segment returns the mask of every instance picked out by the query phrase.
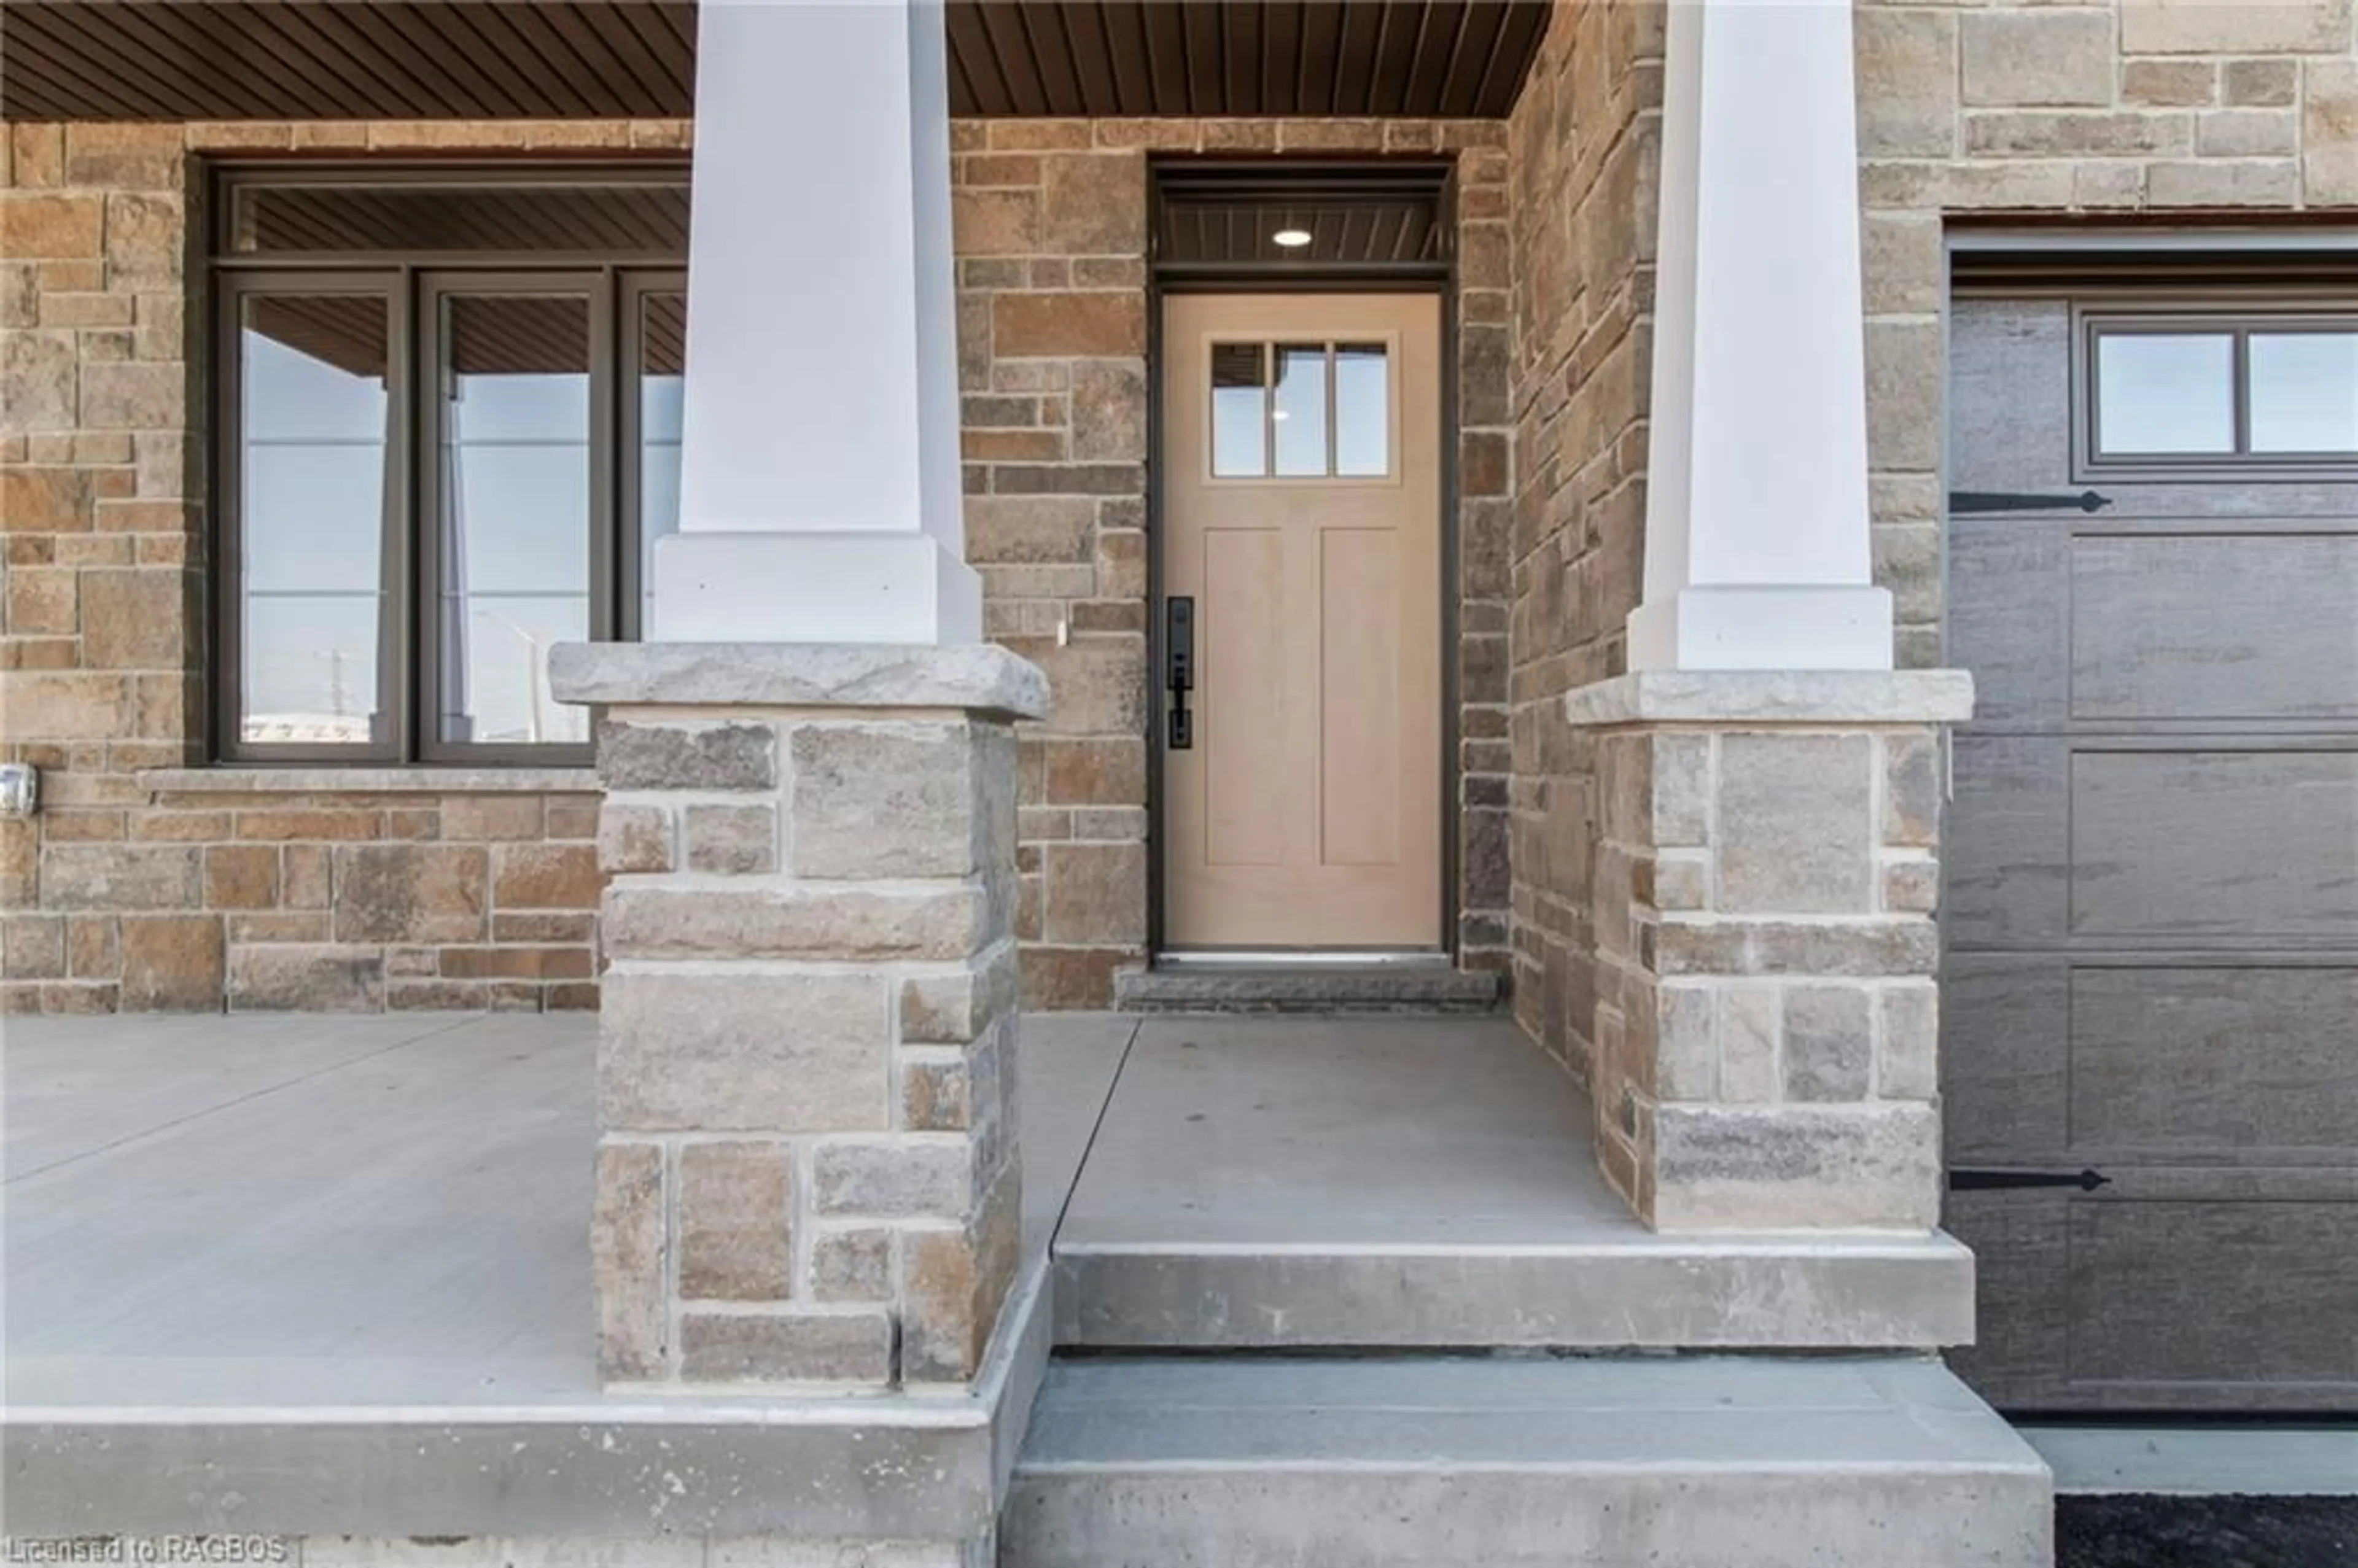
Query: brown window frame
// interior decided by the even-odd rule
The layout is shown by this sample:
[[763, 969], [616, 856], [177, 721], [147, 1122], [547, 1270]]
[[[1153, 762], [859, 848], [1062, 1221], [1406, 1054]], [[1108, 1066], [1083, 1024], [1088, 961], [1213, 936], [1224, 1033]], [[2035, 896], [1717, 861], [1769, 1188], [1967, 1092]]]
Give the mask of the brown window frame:
[[[591, 761], [589, 743], [444, 741], [439, 736], [440, 475], [439, 300], [472, 293], [581, 293], [590, 310], [590, 639], [632, 641], [641, 636], [643, 303], [648, 296], [686, 292], [685, 254], [427, 251], [234, 252], [229, 230], [243, 186], [280, 184], [516, 185], [524, 187], [686, 180], [686, 167], [676, 159], [623, 166], [458, 164], [430, 168], [223, 165], [215, 171], [211, 280], [213, 562], [212, 756], [221, 762], [319, 766], [566, 766]], [[240, 335], [244, 302], [258, 296], [378, 294], [387, 300], [387, 438], [377, 656], [377, 725], [366, 744], [242, 741], [244, 691], [243, 447]]]

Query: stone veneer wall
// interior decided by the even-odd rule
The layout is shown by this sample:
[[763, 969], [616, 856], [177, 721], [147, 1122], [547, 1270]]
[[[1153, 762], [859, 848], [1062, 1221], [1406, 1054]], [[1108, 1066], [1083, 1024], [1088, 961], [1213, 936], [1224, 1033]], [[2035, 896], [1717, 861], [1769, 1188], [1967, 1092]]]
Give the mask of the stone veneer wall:
[[1624, 671], [1623, 623], [1640, 598], [1663, 12], [1660, 5], [1562, 0], [1509, 124], [1514, 259], [1515, 503], [1512, 545], [1512, 931], [1515, 1014], [1526, 1033], [1585, 1080], [1597, 984], [1594, 912], [1600, 787], [1595, 737], [1574, 731], [1561, 713], [1563, 693]]
[[1504, 968], [1507, 880], [1505, 700], [1508, 472], [1506, 157], [1500, 123], [1353, 120], [970, 120], [954, 127], [968, 554], [983, 576], [989, 633], [1048, 673], [1054, 708], [1044, 726], [1026, 727], [1022, 751], [1020, 935], [1027, 1003], [1035, 1007], [1104, 1006], [1114, 969], [1142, 961], [1147, 929], [1146, 729], [1160, 701], [1147, 673], [1147, 155], [1228, 157], [1455, 154], [1458, 164], [1459, 643], [1461, 807], [1459, 940], [1468, 967]]
[[[148, 787], [142, 772], [201, 764], [206, 699], [201, 330], [189, 331], [197, 158], [209, 154], [529, 155], [684, 149], [688, 127], [677, 121], [9, 126], [0, 215], [0, 508], [6, 577], [0, 607], [0, 755], [44, 769], [45, 810], [31, 822], [0, 822], [0, 1005], [14, 1011], [592, 1005], [598, 886], [587, 794], [322, 789], [302, 794]], [[1459, 161], [1461, 939], [1469, 965], [1504, 968], [1506, 957], [1507, 226], [1505, 128], [1496, 121], [968, 121], [954, 127], [970, 552], [986, 581], [990, 633], [1049, 671], [1057, 707], [1022, 742], [1022, 932], [1028, 1000], [1042, 1008], [1103, 1004], [1114, 968], [1142, 957], [1146, 921], [1146, 153], [1454, 155]]]
[[2343, 222], [2358, 201], [2358, 71], [2351, 0], [2124, 0], [2085, 5], [1863, 0], [1856, 16], [1867, 328], [1868, 410], [1878, 579], [1896, 592], [1902, 665], [1927, 667], [1940, 663], [1942, 594], [1940, 467], [1945, 392], [1942, 229], [1949, 220], [2069, 213], [2097, 222], [2149, 220], [2165, 212], [2188, 222], [2240, 221], [2256, 212], [2304, 212]]
[[594, 1006], [595, 799], [587, 772], [548, 792], [327, 788], [306, 793], [150, 789], [141, 773], [201, 762], [207, 686], [204, 577], [207, 568], [200, 315], [191, 311], [196, 157], [203, 154], [529, 152], [681, 146], [680, 124], [10, 124], [0, 198], [0, 754], [44, 769], [44, 809], [34, 820], [0, 822], [0, 1001], [7, 1011]]
[[[2350, 0], [2230, 3], [1862, 0], [1856, 15], [1870, 449], [1877, 579], [1896, 594], [1899, 664], [1932, 667], [1941, 656], [1945, 226], [2022, 217], [2234, 222], [2260, 212], [2342, 221], [2358, 202], [2358, 67]], [[1641, 593], [1643, 477], [1661, 40], [1660, 5], [1565, 3], [1509, 123], [1514, 195], [1517, 460], [1514, 589], [1514, 961], [1518, 1019], [1542, 1046], [1585, 1074], [1595, 998], [1592, 912], [1597, 790], [1594, 753], [1556, 715], [1561, 692], [1622, 670], [1622, 625]]]

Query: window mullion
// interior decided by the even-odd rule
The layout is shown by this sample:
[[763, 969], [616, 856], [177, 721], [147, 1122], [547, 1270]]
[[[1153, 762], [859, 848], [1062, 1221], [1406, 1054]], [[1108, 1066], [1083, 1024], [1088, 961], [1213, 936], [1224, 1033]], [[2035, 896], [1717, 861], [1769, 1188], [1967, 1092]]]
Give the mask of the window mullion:
[[390, 400], [396, 426], [392, 434], [392, 498], [384, 544], [384, 601], [379, 619], [381, 702], [392, 729], [396, 760], [406, 763], [420, 760], [416, 663], [417, 572], [421, 569], [418, 535], [426, 512], [423, 500], [422, 402], [432, 385], [431, 361], [424, 352], [427, 325], [419, 308], [420, 279], [416, 267], [404, 265], [393, 291], [395, 395]]
[[623, 381], [618, 362], [622, 337], [618, 318], [623, 292], [619, 287], [615, 267], [601, 267], [591, 284], [590, 364], [590, 387], [589, 561], [590, 603], [586, 632], [590, 642], [612, 640], [618, 622], [618, 552], [622, 537], [618, 515], [619, 479], [619, 390]]

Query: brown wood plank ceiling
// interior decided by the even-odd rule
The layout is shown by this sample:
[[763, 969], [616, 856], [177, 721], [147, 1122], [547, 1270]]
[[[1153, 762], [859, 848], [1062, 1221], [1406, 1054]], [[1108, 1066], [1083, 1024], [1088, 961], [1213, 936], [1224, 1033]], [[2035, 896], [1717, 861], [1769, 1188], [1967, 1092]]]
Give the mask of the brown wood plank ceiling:
[[[8, 0], [0, 6], [0, 115], [11, 120], [605, 118], [687, 116], [692, 107], [694, 0]], [[1547, 23], [1548, 0], [950, 0], [947, 18], [953, 112], [967, 116], [1293, 115], [1502, 117], [1509, 109]]]

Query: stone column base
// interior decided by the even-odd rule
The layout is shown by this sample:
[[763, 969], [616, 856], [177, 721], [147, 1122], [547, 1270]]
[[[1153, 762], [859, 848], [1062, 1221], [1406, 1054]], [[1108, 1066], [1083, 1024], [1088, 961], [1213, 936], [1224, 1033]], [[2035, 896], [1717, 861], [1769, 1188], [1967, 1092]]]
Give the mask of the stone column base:
[[1931, 1228], [1938, 1221], [1942, 1166], [1937, 1100], [1938, 841], [1944, 779], [1940, 727], [1970, 716], [1973, 688], [1963, 671], [1790, 673], [1650, 672], [1615, 678], [1568, 694], [1568, 721], [1596, 735], [1600, 831], [1594, 886], [1598, 974], [1592, 1066], [1600, 1162], [1611, 1183], [1656, 1229]]
[[1015, 719], [1042, 714], [1047, 688], [1037, 669], [996, 646], [576, 644], [556, 650], [550, 679], [560, 698], [600, 705], [602, 942], [608, 957], [598, 1061], [600, 1133], [591, 1247], [602, 1374], [610, 1382], [842, 1390], [963, 1386], [977, 1375], [1017, 1263], [1020, 1206], [1014, 1088]]

